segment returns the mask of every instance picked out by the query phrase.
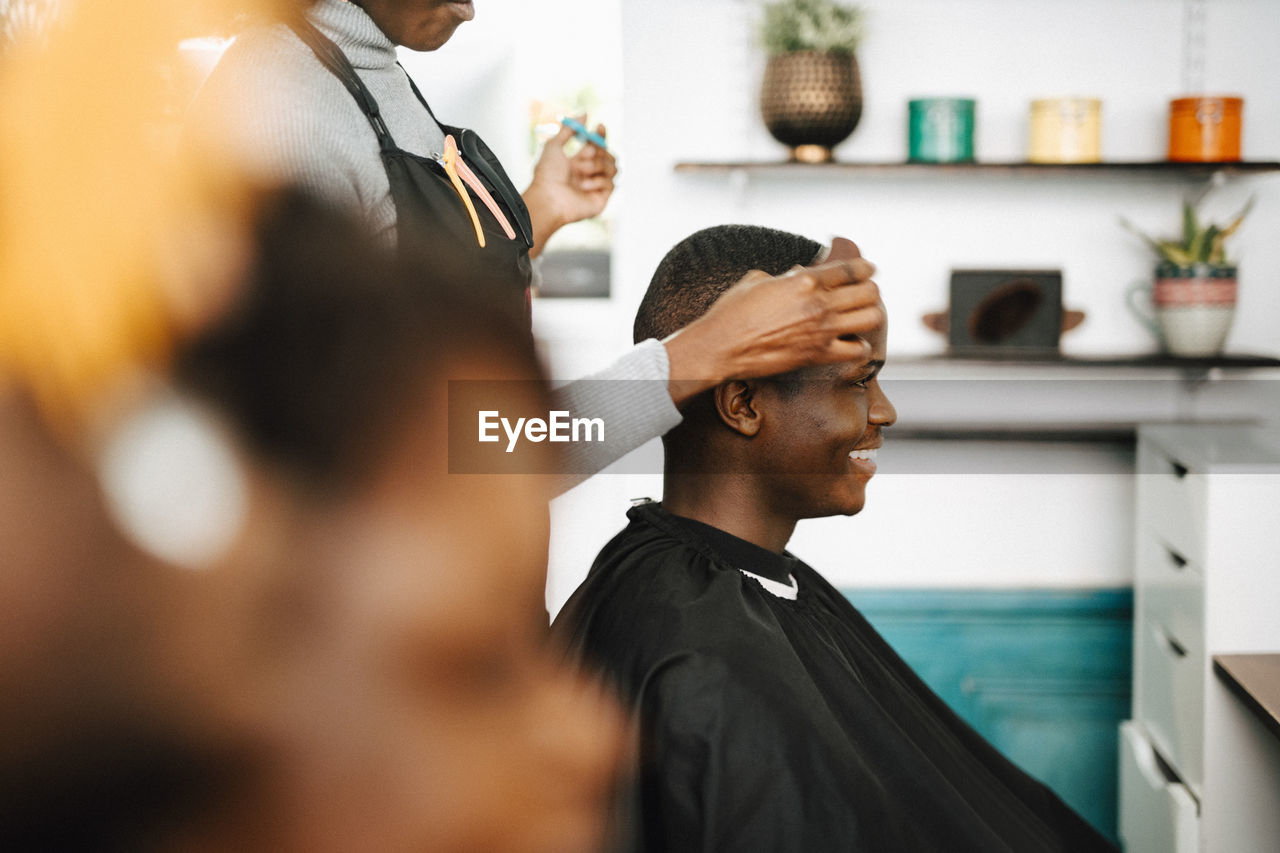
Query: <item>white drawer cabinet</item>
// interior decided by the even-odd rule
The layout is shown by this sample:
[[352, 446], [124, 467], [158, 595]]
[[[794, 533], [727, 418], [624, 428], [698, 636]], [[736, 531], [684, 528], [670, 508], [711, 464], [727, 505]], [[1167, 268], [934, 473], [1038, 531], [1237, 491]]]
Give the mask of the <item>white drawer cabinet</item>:
[[1140, 428], [1135, 536], [1134, 719], [1122, 727], [1120, 832], [1128, 853], [1280, 851], [1280, 767], [1272, 753], [1249, 748], [1254, 722], [1212, 672], [1212, 655], [1235, 652], [1280, 651], [1280, 428], [1160, 426]]
[[1184, 784], [1170, 778], [1166, 770], [1161, 767], [1154, 751], [1135, 723], [1131, 721], [1121, 724], [1120, 749], [1120, 784], [1126, 807], [1120, 810], [1119, 829], [1129, 851], [1161, 851], [1165, 853], [1195, 853], [1199, 848], [1199, 823], [1197, 802]]

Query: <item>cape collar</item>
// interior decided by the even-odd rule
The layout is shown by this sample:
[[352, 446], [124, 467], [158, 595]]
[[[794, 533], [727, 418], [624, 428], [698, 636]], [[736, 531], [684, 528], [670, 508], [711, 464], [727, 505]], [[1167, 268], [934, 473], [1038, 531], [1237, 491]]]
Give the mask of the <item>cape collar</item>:
[[[659, 503], [650, 501], [635, 506], [627, 513], [631, 518], [640, 517], [682, 540], [712, 553], [722, 563], [761, 580], [767, 591], [782, 597], [794, 598], [796, 586], [793, 572], [799, 560], [788, 552], [776, 553], [702, 522], [671, 513]], [[776, 588], [762, 581], [767, 581], [781, 588]]]

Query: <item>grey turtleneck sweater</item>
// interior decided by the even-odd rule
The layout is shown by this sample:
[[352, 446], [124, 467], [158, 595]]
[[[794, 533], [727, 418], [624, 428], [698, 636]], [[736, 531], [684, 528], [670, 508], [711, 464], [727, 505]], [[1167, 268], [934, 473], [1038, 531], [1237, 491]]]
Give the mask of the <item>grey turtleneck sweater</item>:
[[[289, 28], [280, 25], [245, 32], [229, 47], [197, 96], [191, 115], [194, 132], [214, 132], [250, 174], [267, 181], [286, 181], [360, 212], [380, 239], [390, 243], [395, 239], [396, 212], [374, 132], [351, 95]], [[567, 488], [677, 425], [681, 418], [668, 393], [669, 367], [665, 347], [654, 339], [640, 343], [603, 371], [559, 388], [555, 405], [577, 417], [601, 418], [605, 424], [604, 442], [565, 443], [567, 476], [562, 485]], [[318, 0], [307, 14], [314, 25], [341, 48], [378, 103], [387, 128], [400, 148], [422, 156], [441, 153], [443, 132], [418, 101], [396, 59], [395, 46], [360, 7], [345, 0]]]
[[[203, 86], [193, 106], [195, 120], [217, 119], [222, 138], [246, 166], [267, 179], [291, 181], [337, 203], [356, 206], [381, 240], [394, 242], [396, 215], [375, 134], [352, 96], [287, 26], [249, 30], [235, 39]], [[378, 103], [388, 129], [399, 147], [418, 155], [439, 155], [443, 146], [443, 133], [417, 100], [397, 59], [394, 45], [359, 6], [340, 0], [321, 0], [307, 13], [313, 24], [340, 47]]]

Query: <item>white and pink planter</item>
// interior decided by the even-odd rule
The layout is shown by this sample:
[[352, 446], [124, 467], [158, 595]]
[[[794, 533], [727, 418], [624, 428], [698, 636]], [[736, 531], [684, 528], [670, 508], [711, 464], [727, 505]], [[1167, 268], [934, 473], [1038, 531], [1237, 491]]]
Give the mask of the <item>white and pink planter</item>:
[[1237, 298], [1237, 271], [1235, 267], [1206, 264], [1182, 266], [1167, 262], [1156, 267], [1154, 283], [1136, 282], [1128, 291], [1128, 305], [1135, 315], [1161, 340], [1166, 351], [1173, 355], [1184, 357], [1206, 357], [1220, 354], [1233, 322]]

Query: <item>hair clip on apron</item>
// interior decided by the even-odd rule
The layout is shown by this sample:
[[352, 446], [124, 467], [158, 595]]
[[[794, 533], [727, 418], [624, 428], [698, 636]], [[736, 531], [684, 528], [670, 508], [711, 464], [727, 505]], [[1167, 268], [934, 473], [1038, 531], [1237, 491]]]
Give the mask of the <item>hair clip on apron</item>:
[[463, 182], [470, 187], [490, 211], [509, 239], [515, 240], [516, 234], [497, 202], [461, 156], [458, 156], [455, 162], [455, 168]]
[[467, 164], [461, 154], [457, 153], [453, 162], [455, 170], [459, 177], [486, 206], [509, 239], [516, 240], [516, 233], [497, 202], [481, 181]]
[[460, 178], [458, 168], [459, 159], [457, 145], [452, 135], [446, 135], [444, 149], [440, 162], [449, 178], [452, 185], [464, 204], [474, 228], [478, 244], [482, 249], [486, 244], [484, 233], [479, 218], [465, 186]]

